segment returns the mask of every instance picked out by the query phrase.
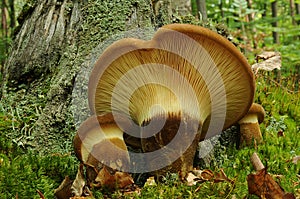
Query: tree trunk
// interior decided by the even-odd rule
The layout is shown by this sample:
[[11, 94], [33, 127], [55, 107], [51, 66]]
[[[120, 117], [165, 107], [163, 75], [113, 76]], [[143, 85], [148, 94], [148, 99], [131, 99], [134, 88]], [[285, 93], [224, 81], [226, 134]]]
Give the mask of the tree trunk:
[[[253, 13], [255, 12], [251, 13], [247, 15], [248, 21], [249, 22], [253, 21], [254, 17], [255, 17], [255, 13]], [[251, 0], [247, 0], [248, 8], [251, 9], [252, 9], [253, 5], [253, 1]]]
[[7, 38], [8, 34], [8, 26], [7, 21], [8, 23], [7, 17], [8, 19], [8, 13], [6, 1], [2, 1], [1, 8], [1, 23], [2, 29], [3, 33], [2, 31], [2, 36], [5, 38]]
[[152, 29], [156, 24], [150, 0], [82, 0], [39, 0], [26, 6], [19, 18], [20, 29], [16, 36], [11, 52], [4, 67], [4, 80], [2, 86], [2, 96], [1, 100], [6, 106], [18, 111], [18, 117], [25, 119], [23, 128], [13, 136], [21, 138], [23, 143], [28, 143], [35, 146], [39, 151], [60, 150], [70, 147], [70, 143], [75, 132], [74, 117], [72, 110], [75, 105], [83, 115], [86, 110], [80, 110], [79, 105], [72, 103], [72, 93], [75, 83], [85, 91], [86, 82], [81, 82], [76, 79], [79, 75], [79, 71], [89, 68], [101, 52], [101, 47], [95, 48], [102, 43], [105, 47], [108, 38], [123, 33], [129, 37], [133, 35], [129, 32], [124, 32], [132, 29], [148, 27]]
[[290, 0], [290, 15], [292, 19], [292, 23], [295, 27], [297, 24], [295, 17], [295, 4], [294, 0]]
[[206, 0], [197, 0], [197, 5], [198, 11], [200, 15], [199, 18], [204, 21], [207, 21], [207, 15], [206, 4]]
[[263, 2], [263, 9], [262, 18], [265, 18], [267, 15], [267, 7], [268, 7], [266, 2]]
[[15, 26], [15, 13], [14, 4], [14, 0], [9, 0], [8, 3], [9, 1], [10, 13], [9, 11], [10, 21], [10, 27], [12, 30]]
[[[278, 23], [276, 17], [277, 19], [277, 0], [271, 3], [272, 12], [272, 16], [276, 21], [272, 23], [272, 27], [275, 28], [279, 27], [278, 26]], [[272, 33], [273, 37], [273, 40], [275, 44], [279, 44], [279, 35], [277, 31], [273, 31]]]
[[[222, 19], [226, 18], [225, 17], [223, 6], [223, 0], [220, 0], [219, 7], [221, 14]], [[228, 23], [227, 22], [227, 24], [228, 24]]]
[[[296, 15], [299, 16], [300, 14], [300, 4], [299, 3], [295, 3], [295, 5]], [[297, 24], [300, 25], [300, 20], [297, 20]]]

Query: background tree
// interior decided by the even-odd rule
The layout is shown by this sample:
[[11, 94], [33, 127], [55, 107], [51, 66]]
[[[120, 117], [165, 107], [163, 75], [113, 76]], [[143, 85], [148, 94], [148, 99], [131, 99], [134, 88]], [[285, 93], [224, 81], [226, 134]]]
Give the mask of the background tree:
[[[275, 29], [278, 27], [278, 23], [277, 18], [276, 20], [278, 14], [276, 13], [278, 13], [277, 10], [277, 0], [273, 1], [271, 4], [272, 12], [272, 16], [274, 19], [274, 21], [272, 23], [272, 27]], [[279, 35], [277, 31], [276, 30], [273, 30], [272, 32], [274, 43], [279, 44]]]
[[196, 0], [197, 4], [197, 8], [199, 16], [200, 19], [204, 21], [207, 21], [207, 13], [206, 4], [206, 0]]
[[295, 4], [294, 0], [290, 0], [290, 13], [292, 20], [292, 25], [297, 25], [297, 23], [295, 17]]

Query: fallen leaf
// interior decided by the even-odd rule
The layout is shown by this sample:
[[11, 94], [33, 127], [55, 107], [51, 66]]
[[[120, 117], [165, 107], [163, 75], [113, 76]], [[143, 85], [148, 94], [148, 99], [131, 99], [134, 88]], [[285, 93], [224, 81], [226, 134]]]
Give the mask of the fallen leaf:
[[212, 171], [207, 169], [203, 170], [199, 170], [195, 169], [192, 171], [194, 175], [195, 175], [202, 180], [208, 181], [209, 180], [213, 179], [214, 177], [214, 175]]
[[121, 189], [121, 192], [125, 195], [129, 195], [134, 193], [135, 194], [139, 195], [141, 194], [141, 190], [137, 185], [133, 184], [126, 186], [125, 188]]
[[63, 199], [70, 198], [72, 195], [71, 187], [73, 182], [67, 175], [65, 178], [58, 188], [54, 190], [54, 195], [55, 195], [57, 199]]
[[110, 173], [105, 166], [99, 171], [99, 172], [95, 180], [95, 182], [99, 183], [98, 184], [98, 187], [103, 186], [112, 187], [110, 188], [115, 187], [115, 181], [114, 176], [110, 174]]
[[269, 51], [265, 51], [260, 54], [256, 56], [256, 60], [258, 61], [260, 59], [266, 60], [275, 56], [280, 56], [280, 53], [279, 52]]
[[119, 188], [123, 188], [134, 183], [134, 181], [130, 174], [123, 172], [119, 172], [118, 170], [115, 174], [115, 180], [117, 184], [118, 189]]
[[232, 184], [234, 184], [234, 181], [228, 178], [223, 169], [220, 169], [220, 172], [216, 173], [215, 175], [214, 182], [224, 182], [224, 181], [228, 182]]
[[261, 170], [256, 172], [256, 174], [249, 174], [247, 177], [248, 186], [248, 190], [249, 194], [253, 194], [261, 198], [272, 199], [291, 199], [295, 198], [293, 194], [287, 193], [284, 192], [284, 191], [276, 181], [267, 173], [267, 169], [265, 168]]
[[206, 170], [202, 170], [194, 169], [192, 172], [188, 173], [187, 178], [186, 176], [187, 185], [190, 186], [197, 185], [195, 184], [199, 183], [212, 180], [213, 178], [214, 180], [214, 175], [212, 171], [207, 169]]
[[124, 172], [120, 172], [118, 171], [111, 174], [105, 165], [100, 171], [97, 176], [95, 180], [98, 184], [98, 186], [104, 186], [111, 189], [119, 188], [123, 188], [129, 185], [134, 183], [134, 181], [130, 174]]
[[[252, 68], [257, 74], [258, 70], [262, 70], [271, 71], [275, 69], [276, 69], [280, 70], [281, 66], [281, 57], [280, 53], [276, 52], [264, 52], [256, 57], [256, 59], [258, 63], [256, 63], [252, 65]], [[260, 59], [264, 60], [265, 61], [258, 62]]]
[[215, 177], [212, 171], [210, 170], [203, 170], [203, 172], [201, 174], [202, 179], [207, 180], [211, 180]]
[[80, 164], [78, 169], [76, 177], [73, 183], [72, 184], [71, 188], [72, 192], [74, 195], [75, 196], [82, 196], [85, 184], [85, 179], [83, 173], [83, 166], [85, 165], [81, 164]]
[[187, 186], [191, 186], [196, 185], [199, 180], [200, 182], [200, 178], [199, 178], [195, 175], [193, 173], [189, 172], [186, 178], [187, 184]]

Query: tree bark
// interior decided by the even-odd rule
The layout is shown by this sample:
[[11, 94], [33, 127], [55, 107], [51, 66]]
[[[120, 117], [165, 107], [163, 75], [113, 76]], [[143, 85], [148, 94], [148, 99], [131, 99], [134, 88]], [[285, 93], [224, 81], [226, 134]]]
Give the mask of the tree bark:
[[[249, 22], [253, 21], [255, 13], [251, 13], [247, 15], [248, 21]], [[251, 0], [247, 0], [248, 8], [251, 9], [252, 9], [253, 5], [252, 7], [253, 4], [253, 1]]]
[[9, 1], [10, 13], [9, 11], [10, 21], [10, 27], [12, 30], [15, 26], [15, 13], [14, 4], [14, 0], [9, 0], [8, 3]]
[[[15, 137], [22, 137], [23, 143], [31, 141], [35, 148], [43, 152], [64, 150], [69, 147], [76, 130], [74, 123], [73, 106], [78, 106], [72, 103], [72, 92], [76, 82], [85, 91], [86, 84], [76, 79], [80, 71], [88, 68], [99, 55], [100, 51], [98, 45], [115, 35], [123, 33], [131, 37], [130, 33], [123, 32], [133, 29], [149, 27], [151, 30], [156, 24], [150, 0], [86, 0], [82, 1], [76, 0], [38, 0], [26, 7], [19, 19], [21, 26], [17, 34], [10, 54], [4, 67], [4, 80], [2, 86], [2, 94], [1, 101], [9, 107], [18, 110], [19, 118], [31, 118], [24, 124], [25, 134], [20, 131], [16, 133]], [[25, 129], [26, 125], [31, 127]]]
[[295, 4], [294, 0], [290, 0], [290, 15], [292, 19], [292, 23], [295, 27], [297, 24], [295, 17]]
[[[296, 16], [297, 14], [299, 17], [300, 13], [300, 4], [299, 3], [295, 3]], [[299, 25], [300, 24], [300, 20], [297, 20], [297, 24]]]
[[2, 32], [3, 30], [2, 34], [4, 38], [7, 38], [8, 34], [8, 28], [7, 21], [8, 13], [6, 1], [3, 1], [1, 5], [1, 18]]
[[[277, 28], [278, 27], [278, 23], [276, 19], [277, 17], [277, 0], [271, 3], [272, 12], [272, 16], [274, 19], [275, 20], [272, 24], [273, 29], [274, 28]], [[273, 31], [272, 33], [273, 37], [273, 41], [275, 44], [279, 44], [279, 35], [277, 31]]]
[[196, 3], [197, 1], [197, 6], [199, 14], [200, 14], [199, 18], [204, 21], [207, 21], [207, 15], [206, 4], [206, 0], [197, 0]]
[[265, 18], [267, 15], [267, 7], [268, 7], [266, 2], [263, 2], [263, 9], [262, 18]]

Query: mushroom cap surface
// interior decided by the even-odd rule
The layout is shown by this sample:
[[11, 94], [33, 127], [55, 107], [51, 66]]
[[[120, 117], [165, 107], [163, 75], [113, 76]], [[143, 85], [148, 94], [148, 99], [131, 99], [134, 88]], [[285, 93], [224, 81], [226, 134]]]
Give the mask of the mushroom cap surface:
[[255, 86], [253, 74], [251, 68], [246, 59], [232, 43], [220, 35], [208, 29], [198, 26], [186, 24], [172, 24], [164, 26], [158, 30], [150, 41], [131, 38], [122, 39], [114, 43], [105, 50], [96, 63], [91, 73], [89, 84], [89, 105], [93, 114], [100, 115], [113, 112], [123, 114], [130, 118], [140, 127], [157, 115], [188, 115], [198, 121], [203, 126], [201, 140], [215, 135], [239, 121], [248, 111], [253, 101]]
[[259, 104], [255, 103], [253, 103], [250, 108], [248, 112], [248, 114], [253, 114], [257, 115], [258, 120], [259, 124], [263, 122], [265, 115], [265, 111], [263, 107]]
[[[79, 128], [75, 136], [73, 141], [74, 149], [76, 155], [79, 160], [85, 163], [87, 163], [91, 155], [96, 157], [99, 156], [107, 157], [106, 159], [112, 158], [117, 155], [122, 156], [126, 159], [129, 159], [127, 152], [127, 148], [123, 140], [123, 130], [115, 123], [114, 118], [111, 114], [104, 114], [106, 115], [97, 116], [93, 115], [84, 121]], [[100, 147], [105, 147], [104, 154], [97, 154], [103, 151], [95, 150]], [[122, 125], [126, 126], [127, 121], [117, 116], [120, 121], [123, 121]]]

